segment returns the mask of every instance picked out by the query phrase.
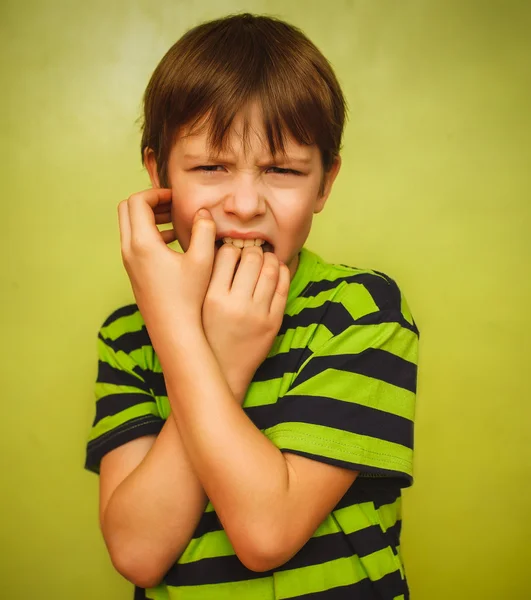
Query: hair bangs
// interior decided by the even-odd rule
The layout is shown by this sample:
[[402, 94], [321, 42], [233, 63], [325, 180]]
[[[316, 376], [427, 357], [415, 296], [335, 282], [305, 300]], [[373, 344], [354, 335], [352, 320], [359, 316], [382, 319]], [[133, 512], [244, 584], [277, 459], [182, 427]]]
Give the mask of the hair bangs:
[[288, 137], [303, 145], [315, 144], [320, 148], [324, 170], [328, 170], [339, 151], [345, 116], [345, 102], [338, 83], [327, 60], [299, 29], [275, 18], [243, 14], [205, 23], [187, 32], [168, 52], [154, 71], [144, 97], [144, 118], [142, 144], [142, 158], [147, 147], [154, 151], [162, 184], [168, 186], [167, 165], [170, 153], [177, 136], [200, 132], [207, 127], [209, 146], [220, 153], [228, 149], [229, 133], [236, 115], [242, 114], [244, 145], [248, 145], [250, 132], [248, 110], [256, 102], [262, 114], [266, 143], [272, 156], [285, 154], [285, 144]]

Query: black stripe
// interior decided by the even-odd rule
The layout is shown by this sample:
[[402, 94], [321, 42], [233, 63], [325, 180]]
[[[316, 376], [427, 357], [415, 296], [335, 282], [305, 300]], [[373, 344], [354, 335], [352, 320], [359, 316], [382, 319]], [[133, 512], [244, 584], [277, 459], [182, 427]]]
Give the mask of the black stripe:
[[401, 311], [401, 294], [395, 282], [383, 274], [373, 274], [363, 273], [357, 278], [356, 283], [361, 283], [367, 290], [380, 310], [384, 310], [388, 309]]
[[196, 539], [208, 533], [219, 531], [223, 529], [223, 527], [215, 511], [208, 512], [204, 512], [193, 534], [192, 538]]
[[377, 510], [380, 506], [394, 503], [401, 494], [401, 482], [388, 477], [384, 478], [370, 478], [358, 477], [344, 495], [333, 510], [337, 510], [345, 508], [354, 504], [358, 504], [368, 502], [372, 502]]
[[91, 441], [87, 444], [85, 468], [98, 473], [101, 460], [105, 454], [118, 447], [128, 442], [143, 436], [159, 434], [164, 424], [164, 420], [149, 414], [145, 416], [133, 419], [121, 425]]
[[298, 296], [307, 298], [314, 297], [324, 291], [332, 290], [337, 288], [342, 285], [340, 284], [352, 282], [357, 275], [352, 275], [344, 277], [339, 277], [333, 280], [326, 280], [326, 279], [310, 282], [306, 287]]
[[140, 393], [120, 393], [118, 394], [112, 394], [99, 398], [96, 403], [96, 415], [92, 426], [94, 426], [105, 417], [111, 416], [119, 413], [138, 404], [148, 402], [156, 402], [152, 395]]
[[147, 597], [145, 593], [145, 590], [136, 586], [135, 587], [134, 596], [134, 600], [147, 600]]
[[402, 313], [395, 310], [383, 310], [385, 311], [380, 311], [366, 315], [355, 320], [354, 324], [359, 325], [373, 325], [385, 323], [397, 323], [404, 328], [409, 330], [419, 336], [419, 331], [415, 323], [411, 324], [405, 318]]
[[277, 402], [258, 406], [244, 407], [244, 411], [258, 429], [267, 429], [271, 423], [275, 423], [279, 420], [274, 416], [278, 413], [279, 407]]
[[402, 522], [399, 518], [396, 523], [387, 529], [385, 533], [389, 541], [389, 543], [393, 549], [394, 553], [397, 554], [397, 548], [400, 544], [400, 538], [401, 532]]
[[295, 373], [309, 356], [313, 353], [308, 347], [303, 348], [292, 348], [287, 352], [283, 352], [267, 358], [261, 364], [258, 368], [253, 378], [253, 382], [270, 380], [283, 377], [287, 373]]
[[129, 316], [136, 313], [138, 310], [138, 306], [135, 304], [131, 304], [120, 308], [114, 311], [107, 319], [103, 324], [101, 328], [106, 327], [121, 318]]
[[[339, 510], [355, 504], [372, 502], [375, 509], [387, 504], [392, 504], [401, 495], [399, 484], [390, 478], [383, 479], [378, 481], [368, 480], [358, 477], [333, 510]], [[199, 538], [206, 534], [222, 530], [223, 527], [215, 511], [204, 512], [192, 536], [195, 539]], [[389, 535], [389, 544], [395, 546], [399, 545], [401, 520], [387, 530], [386, 535]]]
[[314, 356], [299, 373], [293, 383], [291, 389], [296, 389], [297, 386], [323, 372], [328, 369], [332, 369], [359, 374], [392, 384], [412, 392], [416, 393], [417, 368], [415, 364], [387, 351], [376, 348], [369, 348], [359, 353], [324, 356]]
[[97, 383], [101, 383], [118, 385], [135, 387], [147, 393], [151, 393], [149, 387], [146, 382], [123, 370], [114, 367], [100, 359], [98, 362], [98, 366]]
[[143, 326], [138, 330], [127, 332], [113, 340], [106, 338], [99, 334], [100, 339], [116, 352], [121, 351], [128, 354], [135, 350], [140, 349], [145, 346], [153, 347], [146, 328], [147, 327]]
[[271, 576], [272, 571], [260, 572], [255, 572], [248, 569], [243, 565], [236, 555], [202, 559], [191, 563], [182, 564], [178, 563], [174, 564], [165, 576], [164, 581], [167, 585], [178, 586], [198, 586], [204, 584], [215, 584], [250, 580], [263, 578]]
[[373, 586], [383, 600], [391, 600], [399, 596], [404, 595], [404, 600], [409, 600], [409, 592], [407, 580], [402, 578], [400, 571], [397, 570], [373, 582]]
[[358, 582], [349, 585], [336, 587], [318, 592], [300, 595], [291, 598], [290, 600], [383, 600], [379, 595], [378, 597], [370, 579], [366, 578]]
[[344, 306], [338, 302], [326, 301], [321, 306], [304, 308], [298, 313], [294, 315], [284, 315], [284, 316], [278, 335], [283, 335], [290, 329], [294, 329], [300, 327], [316, 326], [323, 323], [334, 335], [338, 335], [355, 322], [352, 316]]
[[409, 600], [409, 593], [406, 580], [402, 580], [400, 572], [397, 570], [383, 577], [382, 579], [372, 582], [368, 578], [350, 585], [312, 593], [296, 596], [290, 600], [391, 600], [403, 594], [405, 600]]
[[320, 324], [324, 325], [335, 335], [339, 335], [352, 325], [373, 325], [385, 323], [397, 323], [418, 335], [418, 330], [415, 324], [412, 324], [407, 321], [400, 310], [392, 309], [387, 309], [374, 312], [355, 319], [348, 311], [344, 305], [338, 302], [327, 301], [318, 307], [310, 307], [304, 308], [298, 313], [294, 315], [284, 315], [283, 321], [280, 328], [278, 335], [284, 335], [288, 330], [300, 327], [305, 327], [316, 326]]
[[251, 571], [244, 566], [236, 555], [210, 558], [184, 564], [177, 564], [172, 567], [165, 577], [165, 584], [170, 585], [178, 585], [182, 586], [207, 584], [212, 585], [229, 582], [250, 580], [268, 576], [275, 572], [287, 571], [325, 563], [336, 559], [350, 557], [356, 554], [363, 556], [388, 547], [386, 536], [378, 526], [371, 526], [364, 530], [349, 535], [339, 532], [317, 537], [312, 537], [288, 562], [272, 571], [260, 573]]
[[357, 555], [361, 557], [367, 556], [373, 553], [389, 547], [396, 553], [397, 540], [395, 538], [395, 530], [390, 528], [384, 532], [379, 525], [373, 525], [347, 535], [352, 548]]
[[[348, 402], [324, 396], [288, 395], [281, 398], [277, 404], [277, 410], [270, 412], [268, 416], [273, 420], [263, 428], [272, 427], [280, 423], [291, 422], [305, 423], [324, 426], [347, 432], [371, 437], [413, 448], [413, 421], [392, 413], [352, 402]], [[356, 390], [351, 390], [354, 398]]]
[[[372, 273], [360, 272], [330, 280], [325, 279], [317, 281], [312, 281], [298, 297], [314, 297], [323, 291], [327, 291], [350, 284], [355, 284], [364, 286], [369, 292], [374, 299], [371, 289], [378, 293], [376, 294], [380, 302], [375, 302], [380, 309], [390, 305], [392, 299], [396, 298], [396, 291], [391, 288], [398, 289], [394, 281], [378, 271], [373, 271]], [[350, 269], [354, 268], [346, 266]]]

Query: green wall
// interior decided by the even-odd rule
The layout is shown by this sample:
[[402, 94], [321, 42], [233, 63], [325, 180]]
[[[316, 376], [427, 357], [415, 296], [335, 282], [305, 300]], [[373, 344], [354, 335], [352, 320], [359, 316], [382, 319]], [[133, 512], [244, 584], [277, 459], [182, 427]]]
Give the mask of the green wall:
[[131, 587], [113, 572], [97, 527], [97, 477], [82, 470], [85, 443], [93, 413], [92, 383], [96, 373], [96, 331], [107, 314], [132, 298], [119, 256], [116, 204], [149, 182], [139, 160], [138, 118], [142, 92], [158, 60], [184, 30], [202, 20], [245, 9], [279, 15], [301, 26], [332, 60], [349, 100], [350, 118], [344, 143], [344, 166], [326, 210], [317, 217], [308, 245], [329, 260], [375, 268], [392, 274], [405, 291], [422, 332], [416, 449], [416, 484], [405, 493], [404, 552], [414, 600], [522, 600], [530, 597], [529, 550], [531, 494], [529, 429], [531, 418], [529, 385], [531, 317], [531, 183], [531, 33], [529, 2], [407, 0], [247, 1], [120, 0], [80, 2], [3, 0], [0, 6], [1, 123], [0, 303], [2, 392], [1, 597], [12, 600], [131, 600]]

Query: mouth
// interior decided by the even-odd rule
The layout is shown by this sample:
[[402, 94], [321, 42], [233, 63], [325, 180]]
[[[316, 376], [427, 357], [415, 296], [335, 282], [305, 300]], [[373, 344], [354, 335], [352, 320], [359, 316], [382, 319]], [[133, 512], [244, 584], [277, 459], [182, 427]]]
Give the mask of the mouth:
[[216, 240], [215, 245], [218, 250], [225, 244], [231, 244], [239, 248], [254, 246], [260, 246], [264, 252], [274, 252], [274, 248], [272, 244], [264, 240], [258, 239], [254, 240], [250, 240], [234, 239], [225, 237], [220, 239]]

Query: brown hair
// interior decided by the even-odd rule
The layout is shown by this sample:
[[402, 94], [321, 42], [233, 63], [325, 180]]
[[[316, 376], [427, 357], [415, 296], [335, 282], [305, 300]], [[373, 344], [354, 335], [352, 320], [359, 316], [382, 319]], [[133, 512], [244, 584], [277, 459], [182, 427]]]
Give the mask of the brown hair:
[[141, 149], [143, 163], [145, 148], [154, 150], [161, 185], [168, 186], [168, 158], [177, 134], [182, 127], [191, 126], [193, 130], [206, 116], [209, 129], [209, 143], [217, 151], [223, 150], [234, 116], [256, 98], [261, 106], [268, 145], [273, 156], [284, 152], [284, 135], [287, 130], [299, 144], [315, 144], [320, 148], [324, 173], [329, 170], [340, 150], [346, 111], [346, 103], [339, 84], [330, 64], [314, 44], [297, 28], [278, 19], [245, 13], [207, 22], [188, 31], [169, 49], [156, 68], [145, 91]]

